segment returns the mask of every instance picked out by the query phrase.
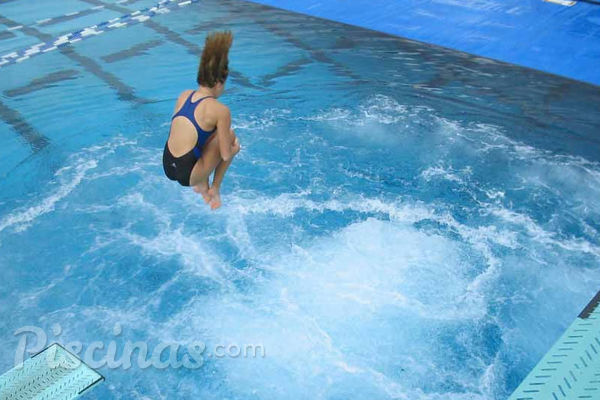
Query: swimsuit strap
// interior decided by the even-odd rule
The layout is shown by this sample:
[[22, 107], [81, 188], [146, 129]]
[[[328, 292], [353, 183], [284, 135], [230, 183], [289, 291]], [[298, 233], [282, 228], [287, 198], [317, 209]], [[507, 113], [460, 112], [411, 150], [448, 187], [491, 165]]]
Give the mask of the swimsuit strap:
[[192, 91], [192, 93], [188, 97], [185, 102], [179, 110], [173, 115], [172, 119], [179, 116], [182, 116], [188, 119], [194, 126], [198, 134], [203, 133], [210, 135], [216, 130], [216, 128], [210, 131], [207, 131], [201, 128], [197, 122], [194, 115], [196, 108], [200, 102], [208, 98], [215, 98], [215, 96], [206, 96], [201, 98], [194, 102], [192, 101], [192, 97], [196, 91]]
[[[196, 91], [192, 91], [192, 92], [186, 99], [186, 100], [180, 109], [175, 113], [174, 117], [182, 115], [188, 117], [189, 112], [190, 110], [192, 115], [194, 114], [193, 113], [200, 102], [208, 98], [215, 98], [217, 97], [211, 95], [203, 97], [194, 102], [192, 98]], [[191, 106], [191, 111], [190, 109]]]
[[195, 105], [195, 106], [201, 102], [203, 100], [207, 98], [214, 98], [216, 97], [211, 95], [203, 97], [194, 102], [192, 100], [193, 95], [197, 92], [195, 91], [193, 91], [191, 95], [190, 95], [188, 99], [189, 99], [190, 104]]
[[[194, 115], [193, 111], [190, 118], [190, 119], [195, 126], [198, 132], [198, 133], [202, 132], [209, 135], [215, 132], [217, 128], [216, 125], [211, 131], [207, 131], [203, 129], [202, 129], [196, 121]], [[192, 98], [193, 94], [197, 91], [193, 91], [189, 98], [189, 104], [193, 106], [193, 110], [197, 107], [200, 102], [208, 98], [215, 98], [217, 97], [211, 95], [203, 97], [199, 99], [195, 102], [192, 101]]]
[[201, 148], [204, 144], [210, 135], [216, 131], [217, 127], [210, 131], [206, 131], [202, 129], [196, 120], [194, 114], [196, 108], [200, 102], [208, 98], [215, 98], [215, 96], [206, 96], [201, 98], [194, 102], [193, 103], [192, 98], [196, 91], [192, 91], [179, 111], [173, 115], [172, 119], [179, 116], [183, 116], [191, 122], [195, 128], [197, 133], [197, 142], [192, 150], [197, 160], [201, 157]]

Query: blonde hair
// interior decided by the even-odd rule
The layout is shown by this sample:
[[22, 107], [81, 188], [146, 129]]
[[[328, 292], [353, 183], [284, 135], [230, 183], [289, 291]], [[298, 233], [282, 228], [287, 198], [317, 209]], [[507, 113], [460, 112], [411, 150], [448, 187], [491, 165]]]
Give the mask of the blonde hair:
[[221, 32], [215, 32], [211, 33], [206, 37], [205, 44], [202, 54], [197, 76], [197, 81], [199, 85], [205, 86], [210, 88], [214, 87], [217, 83], [225, 83], [229, 72], [228, 65], [228, 55], [233, 39], [233, 35], [231, 31], [223, 31]]

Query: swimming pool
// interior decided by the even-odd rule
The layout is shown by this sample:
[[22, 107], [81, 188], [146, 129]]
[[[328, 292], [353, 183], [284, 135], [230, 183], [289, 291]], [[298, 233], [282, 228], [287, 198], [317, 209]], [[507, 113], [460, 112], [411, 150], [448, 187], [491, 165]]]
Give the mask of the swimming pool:
[[[526, 69], [352, 27], [238, 1], [204, 0], [1, 67], [0, 138], [0, 336], [6, 345], [0, 350], [0, 371], [10, 369], [19, 340], [14, 330], [33, 324], [62, 342], [205, 342], [208, 349], [220, 344], [259, 344], [265, 347], [265, 358], [209, 358], [200, 369], [101, 369], [107, 381], [85, 396], [91, 399], [224, 399], [504, 399], [513, 390], [596, 291], [600, 283], [600, 138], [600, 88]], [[198, 56], [207, 31], [229, 28], [235, 35], [231, 56], [232, 72], [223, 101], [231, 107], [234, 127], [243, 145], [223, 184], [223, 209], [210, 213], [198, 195], [165, 179], [160, 161], [174, 99], [183, 89], [193, 88]], [[2, 55], [153, 5], [153, 1], [70, 0], [61, 15], [48, 3], [30, 5], [15, 1], [0, 4]], [[76, 19], [65, 14], [82, 11]]]

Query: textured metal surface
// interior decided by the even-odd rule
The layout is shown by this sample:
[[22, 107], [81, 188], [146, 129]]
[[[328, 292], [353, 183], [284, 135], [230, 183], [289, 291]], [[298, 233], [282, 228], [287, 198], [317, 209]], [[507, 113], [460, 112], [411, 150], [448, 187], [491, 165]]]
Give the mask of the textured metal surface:
[[75, 399], [85, 391], [102, 380], [102, 376], [87, 366], [76, 357], [57, 344], [53, 344], [42, 352], [27, 360], [23, 364], [12, 369], [0, 377], [0, 399], [5, 400], [66, 400]]
[[529, 374], [508, 400], [527, 400], [600, 399], [600, 307], [597, 307], [600, 296], [600, 291], [575, 321]]

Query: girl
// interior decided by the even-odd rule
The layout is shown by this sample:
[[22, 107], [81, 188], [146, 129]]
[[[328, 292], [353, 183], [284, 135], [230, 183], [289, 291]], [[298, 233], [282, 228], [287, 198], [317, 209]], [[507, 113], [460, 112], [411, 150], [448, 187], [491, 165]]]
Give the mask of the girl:
[[[169, 134], [163, 153], [163, 166], [165, 173], [169, 179], [178, 181], [182, 186], [192, 186], [196, 192], [201, 194], [205, 201], [213, 210], [221, 206], [220, 187], [226, 171], [233, 159], [240, 149], [240, 144], [231, 126], [231, 117], [229, 108], [216, 100], [223, 92], [228, 73], [228, 54], [233, 38], [231, 31], [210, 33], [206, 39], [197, 75], [198, 88], [194, 90], [187, 90], [181, 93], [176, 103]], [[212, 184], [209, 188], [209, 175], [214, 172]]]

